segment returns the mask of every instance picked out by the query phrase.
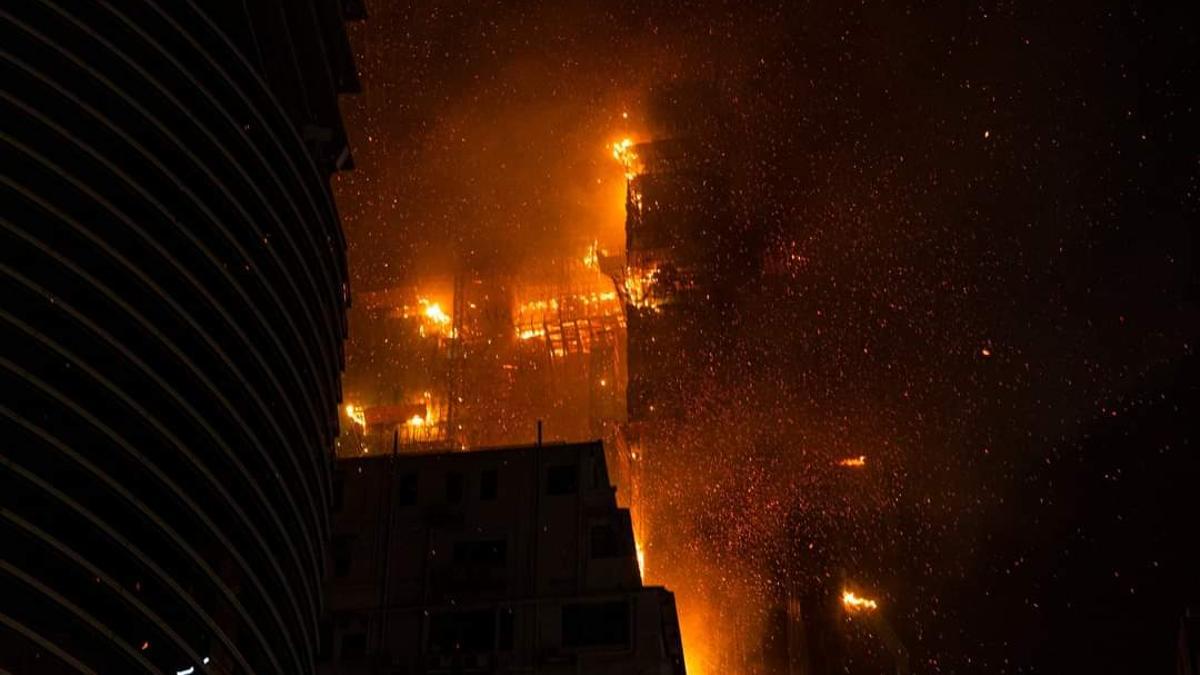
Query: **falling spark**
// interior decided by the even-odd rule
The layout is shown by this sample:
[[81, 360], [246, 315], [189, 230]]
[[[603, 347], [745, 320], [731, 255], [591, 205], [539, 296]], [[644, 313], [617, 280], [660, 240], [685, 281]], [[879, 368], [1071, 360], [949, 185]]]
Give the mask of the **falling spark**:
[[860, 455], [856, 457], [845, 458], [838, 461], [838, 466], [857, 468], [865, 467], [866, 463], [866, 455]]
[[849, 590], [843, 590], [842, 597], [842, 602], [843, 606], [848, 612], [855, 613], [873, 611], [877, 609], [878, 604], [875, 600], [865, 597], [861, 597]]

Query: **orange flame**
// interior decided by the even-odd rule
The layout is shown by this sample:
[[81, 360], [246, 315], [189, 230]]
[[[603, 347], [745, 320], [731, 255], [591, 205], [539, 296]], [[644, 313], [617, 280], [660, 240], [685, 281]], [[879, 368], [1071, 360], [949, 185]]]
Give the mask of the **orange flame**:
[[611, 147], [612, 154], [614, 158], [621, 163], [624, 169], [626, 179], [631, 180], [636, 177], [638, 172], [636, 167], [639, 158], [637, 154], [633, 149], [634, 143], [631, 138], [627, 137], [618, 142], [614, 142]]
[[627, 268], [624, 284], [630, 303], [635, 307], [646, 309], [657, 309], [661, 303], [658, 298], [654, 297], [654, 288], [660, 270], [656, 267], [645, 270], [641, 270], [631, 267]]
[[878, 608], [878, 603], [873, 599], [859, 596], [853, 592], [848, 590], [843, 590], [842, 595], [842, 603], [844, 608], [851, 613], [858, 613], [874, 611]]
[[348, 417], [363, 430], [365, 430], [366, 424], [365, 413], [364, 409], [354, 404], [347, 404], [345, 407], [345, 412]]
[[589, 246], [583, 259], [583, 263], [586, 268], [598, 270], [599, 266], [600, 256], [603, 252], [598, 246], [598, 241], [594, 240]]

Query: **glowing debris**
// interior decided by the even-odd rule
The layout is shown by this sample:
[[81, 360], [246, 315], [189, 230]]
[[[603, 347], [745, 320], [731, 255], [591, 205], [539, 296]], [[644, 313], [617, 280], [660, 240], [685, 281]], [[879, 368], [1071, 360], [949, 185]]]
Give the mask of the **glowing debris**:
[[842, 603], [844, 608], [851, 613], [858, 613], [874, 611], [878, 608], [878, 604], [875, 600], [865, 597], [860, 596], [849, 590], [843, 590], [842, 595]]

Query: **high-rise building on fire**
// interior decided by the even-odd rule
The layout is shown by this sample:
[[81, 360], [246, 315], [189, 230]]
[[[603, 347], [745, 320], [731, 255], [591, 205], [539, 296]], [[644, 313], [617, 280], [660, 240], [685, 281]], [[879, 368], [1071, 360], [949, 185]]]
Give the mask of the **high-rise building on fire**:
[[319, 672], [330, 674], [409, 673], [560, 673], [684, 675], [684, 664], [673, 594], [662, 588], [643, 586], [629, 512], [617, 506], [601, 442], [554, 444], [434, 454], [399, 453], [339, 460], [335, 480], [334, 571], [329, 588], [330, 618], [323, 647], [328, 659]]
[[21, 673], [312, 673], [315, 663], [332, 490], [330, 480], [348, 297], [344, 239], [328, 185], [330, 173], [351, 163], [336, 96], [359, 86], [343, 23], [362, 11], [353, 0], [105, 3], [36, 1], [7, 4], [0, 13], [3, 186], [3, 441], [0, 448], [0, 670]]
[[617, 280], [625, 304], [628, 328], [628, 420], [634, 424], [652, 419], [677, 418], [683, 413], [689, 391], [694, 390], [695, 378], [711, 369], [726, 342], [733, 297], [757, 266], [756, 248], [735, 213], [728, 164], [725, 123], [720, 113], [719, 96], [709, 88], [692, 85], [662, 88], [653, 94], [648, 113], [655, 140], [615, 149], [626, 166], [628, 182], [626, 209], [626, 263]]

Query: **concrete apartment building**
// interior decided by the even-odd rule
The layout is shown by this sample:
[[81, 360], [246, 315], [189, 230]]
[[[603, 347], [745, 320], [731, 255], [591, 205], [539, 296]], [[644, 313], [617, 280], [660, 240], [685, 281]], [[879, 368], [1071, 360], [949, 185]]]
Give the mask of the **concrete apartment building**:
[[662, 588], [642, 586], [629, 512], [617, 506], [601, 442], [433, 454], [377, 456], [340, 460], [335, 475], [335, 509], [332, 577], [327, 590], [328, 618], [319, 672], [331, 674], [542, 673], [602, 673], [682, 675], [685, 671], [673, 594]]

